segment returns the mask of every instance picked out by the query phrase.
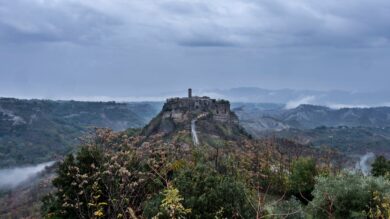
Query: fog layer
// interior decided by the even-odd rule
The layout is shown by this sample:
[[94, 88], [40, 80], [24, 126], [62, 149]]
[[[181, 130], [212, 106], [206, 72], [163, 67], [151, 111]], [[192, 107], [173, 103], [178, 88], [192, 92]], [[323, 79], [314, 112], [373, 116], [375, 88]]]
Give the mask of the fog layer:
[[19, 167], [10, 168], [6, 169], [0, 169], [0, 190], [3, 189], [11, 189], [16, 187], [29, 179], [35, 177], [38, 173], [42, 172], [45, 168], [50, 166], [54, 164], [56, 162], [52, 161], [33, 166]]

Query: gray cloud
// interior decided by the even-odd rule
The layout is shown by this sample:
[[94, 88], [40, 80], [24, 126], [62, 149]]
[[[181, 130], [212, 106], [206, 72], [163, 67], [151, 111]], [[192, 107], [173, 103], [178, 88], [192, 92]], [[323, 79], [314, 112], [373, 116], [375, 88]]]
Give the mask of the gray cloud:
[[113, 30], [112, 27], [120, 24], [120, 21], [115, 18], [99, 12], [89, 7], [73, 3], [68, 3], [68, 1], [42, 1], [34, 0], [30, 1], [18, 0], [0, 4], [0, 35], [2, 40], [19, 43], [42, 42], [59, 42], [82, 43], [100, 42], [109, 36]]
[[226, 47], [239, 46], [239, 43], [228, 39], [218, 38], [212, 38], [209, 36], [201, 36], [193, 35], [192, 38], [186, 37], [188, 38], [178, 40], [178, 44], [183, 46], [198, 47]]
[[341, 2], [336, 0], [322, 1], [312, 1], [308, 0], [298, 1], [270, 0], [260, 1], [234, 0], [194, 1], [125, 1], [121, 0], [103, 1], [94, 1], [90, 0], [78, 1], [15, 0], [3, 2], [0, 8], [0, 14], [3, 39], [18, 39], [18, 33], [21, 40], [56, 41], [81, 41], [86, 42], [108, 38], [132, 38], [146, 40], [159, 40], [185, 46], [224, 46], [231, 45], [254, 46], [292, 46], [300, 45], [323, 46], [348, 46], [352, 47], [389, 45], [390, 33], [390, 13], [388, 13], [390, 2], [383, 0], [366, 1], [362, 0], [349, 0]]
[[326, 90], [333, 89], [358, 90], [388, 89], [390, 44], [390, 2], [386, 0], [326, 0], [302, 0], [298, 1], [272, 0], [253, 1], [247, 0], [162, 0], [158, 1], [100, 0], [0, 0], [0, 96], [33, 96], [55, 98], [74, 96], [162, 96], [158, 91], [172, 93], [190, 86], [204, 89], [254, 86], [275, 89], [281, 88], [314, 89]]

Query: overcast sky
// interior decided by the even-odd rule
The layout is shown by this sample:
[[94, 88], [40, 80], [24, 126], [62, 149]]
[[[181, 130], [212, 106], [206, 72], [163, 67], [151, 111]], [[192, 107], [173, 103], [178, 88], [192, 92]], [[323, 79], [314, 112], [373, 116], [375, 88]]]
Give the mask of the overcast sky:
[[60, 98], [82, 96], [156, 96], [190, 87], [198, 89], [228, 88], [247, 86], [275, 89], [285, 88], [325, 90], [336, 89], [358, 91], [389, 90], [390, 74], [390, 0], [258, 0], [193, 0], [189, 1], [165, 0], [156, 1], [148, 0], [0, 0], [0, 96]]

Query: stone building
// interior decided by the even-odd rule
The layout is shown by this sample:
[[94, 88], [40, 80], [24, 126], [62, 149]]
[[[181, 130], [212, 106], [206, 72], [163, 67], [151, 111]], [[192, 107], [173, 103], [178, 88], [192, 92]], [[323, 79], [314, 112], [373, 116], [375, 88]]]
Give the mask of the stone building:
[[182, 122], [201, 115], [210, 115], [214, 119], [221, 122], [233, 122], [237, 119], [232, 117], [232, 113], [230, 110], [230, 105], [229, 101], [212, 99], [206, 96], [200, 97], [196, 96], [192, 96], [192, 91], [190, 88], [188, 91], [188, 97], [182, 98], [172, 98], [168, 99], [164, 105], [163, 110], [163, 118], [172, 118], [176, 122]]

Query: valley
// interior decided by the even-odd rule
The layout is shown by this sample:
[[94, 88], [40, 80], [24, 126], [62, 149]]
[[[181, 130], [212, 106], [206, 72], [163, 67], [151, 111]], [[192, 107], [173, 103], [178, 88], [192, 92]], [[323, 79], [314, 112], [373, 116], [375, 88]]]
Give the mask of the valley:
[[[142, 128], [155, 116], [162, 107], [162, 102], [133, 102], [126, 103], [104, 102], [55, 101], [47, 100], [22, 100], [7, 98], [0, 98], [0, 167], [20, 166], [45, 162], [58, 159], [72, 151], [83, 136], [87, 135], [95, 128], [109, 128], [115, 131], [121, 131], [131, 128]], [[272, 136], [294, 140], [298, 143], [316, 146], [327, 145], [347, 154], [364, 154], [368, 152], [390, 156], [387, 148], [390, 143], [390, 107], [332, 109], [324, 106], [302, 105], [293, 109], [286, 109], [284, 104], [264, 103], [232, 103], [232, 112], [236, 113], [240, 124], [244, 127], [246, 132], [256, 138], [270, 137]], [[213, 129], [220, 134], [223, 128], [214, 128], [203, 119], [208, 114], [204, 115], [196, 120], [197, 128], [208, 130]], [[160, 128], [167, 129], [174, 127], [168, 119]], [[189, 130], [191, 121], [187, 121]], [[145, 129], [151, 129], [154, 127], [150, 126]]]
[[332, 109], [324, 106], [302, 105], [292, 109], [287, 109], [281, 104], [245, 104], [235, 104], [233, 111], [239, 116], [241, 125], [252, 135], [257, 138], [269, 136], [273, 136], [290, 139], [300, 143], [308, 145], [321, 146], [325, 145], [336, 148], [347, 155], [361, 155], [370, 152], [390, 156], [388, 148], [390, 144], [390, 107], [354, 108], [350, 108]]
[[59, 159], [63, 156], [73, 151], [75, 145], [80, 142], [80, 138], [86, 135], [95, 128], [109, 128], [118, 131], [122, 131], [128, 128], [142, 128], [160, 109], [162, 103], [154, 102], [128, 103], [102, 102], [55, 101], [49, 100], [23, 100], [8, 98], [0, 98], [0, 168], [40, 163]]
[[[130, 102], [126, 103], [35, 100], [23, 100], [4, 98], [0, 99], [0, 151], [2, 172], [11, 173], [13, 167], [21, 167], [12, 182], [19, 182], [10, 186], [9, 181], [0, 180], [0, 202], [9, 207], [0, 209], [0, 217], [10, 215], [10, 211], [20, 212], [16, 215], [39, 215], [40, 200], [53, 189], [50, 182], [56, 175], [54, 166], [39, 163], [55, 160], [61, 162], [67, 154], [77, 153], [87, 137], [93, 136], [97, 128], [107, 128], [116, 132], [115, 136], [126, 136], [143, 154], [153, 148], [166, 147], [177, 146], [182, 154], [174, 156], [187, 157], [193, 146], [206, 151], [218, 167], [219, 156], [234, 156], [241, 159], [253, 153], [267, 153], [265, 158], [275, 165], [288, 165], [301, 157], [315, 157], [319, 165], [329, 165], [333, 168], [364, 168], [360, 165], [369, 165], [375, 155], [384, 155], [389, 158], [390, 132], [390, 108], [385, 107], [373, 108], [357, 108], [331, 109], [327, 107], [308, 105], [301, 105], [296, 108], [288, 109], [283, 104], [267, 103], [231, 103], [225, 100], [218, 100], [207, 97], [188, 96], [183, 98], [170, 98], [164, 105], [160, 102]], [[371, 156], [370, 160], [364, 158], [364, 154]], [[8, 186], [1, 189], [1, 183]], [[29, 174], [26, 169], [34, 170]], [[364, 172], [370, 171], [365, 167]], [[32, 207], [27, 203], [32, 202]]]

